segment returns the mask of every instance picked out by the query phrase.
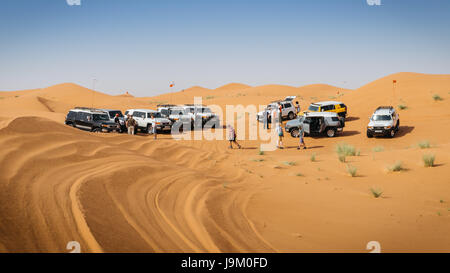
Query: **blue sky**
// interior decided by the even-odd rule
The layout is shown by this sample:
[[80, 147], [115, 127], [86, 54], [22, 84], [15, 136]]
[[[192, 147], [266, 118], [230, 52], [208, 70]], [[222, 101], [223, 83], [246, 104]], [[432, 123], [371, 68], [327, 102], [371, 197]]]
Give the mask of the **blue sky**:
[[365, 0], [146, 0], [81, 0], [81, 6], [69, 6], [65, 0], [2, 0], [0, 6], [0, 91], [45, 87], [64, 82], [73, 82], [91, 88], [93, 78], [97, 79], [96, 90], [118, 95], [126, 91], [139, 96], [150, 96], [169, 91], [169, 83], [174, 80], [176, 91], [196, 85], [213, 88], [232, 82], [260, 85], [273, 83], [297, 86], [314, 83], [324, 83], [354, 88], [391, 73], [407, 71], [427, 73], [450, 74], [450, 0], [381, 0], [381, 6], [369, 6]]

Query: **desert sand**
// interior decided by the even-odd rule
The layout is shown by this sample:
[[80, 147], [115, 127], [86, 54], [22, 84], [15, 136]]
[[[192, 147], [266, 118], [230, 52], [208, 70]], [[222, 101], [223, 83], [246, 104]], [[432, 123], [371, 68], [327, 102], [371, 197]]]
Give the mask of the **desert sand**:
[[[195, 87], [154, 97], [112, 96], [69, 83], [38, 89], [0, 93], [0, 252], [68, 252], [66, 246], [69, 241], [79, 241], [82, 252], [368, 252], [365, 245], [370, 241], [379, 241], [383, 252], [450, 252], [450, 189], [450, 75], [432, 75], [413, 73], [396, 73], [374, 81], [354, 90], [319, 84], [297, 87], [279, 85], [251, 86], [233, 83], [214, 89]], [[168, 134], [160, 135], [158, 140], [143, 134], [135, 136], [91, 133], [65, 126], [64, 117], [74, 105], [125, 110], [131, 108], [156, 108], [157, 103], [193, 103], [193, 96], [201, 96], [205, 104], [228, 105], [262, 105], [289, 95], [297, 95], [303, 110], [312, 102], [323, 100], [343, 101], [349, 108], [349, 117], [343, 134], [334, 138], [309, 137], [305, 139], [309, 149], [297, 151], [297, 140], [287, 135], [284, 142], [288, 149], [259, 154], [260, 141], [241, 140], [244, 150], [228, 150], [226, 141], [175, 140]], [[406, 105], [408, 109], [400, 110], [401, 130], [395, 138], [367, 138], [365, 132], [368, 118], [378, 105]], [[347, 157], [347, 163], [339, 162], [335, 146], [344, 142], [360, 150], [360, 156]], [[422, 161], [423, 154], [435, 154], [435, 167], [425, 168]], [[404, 171], [388, 172], [387, 167], [398, 161], [402, 162]], [[347, 164], [357, 167], [357, 177], [350, 177], [346, 171]], [[379, 189], [384, 193], [376, 199], [371, 193], [370, 188]], [[417, 146], [425, 139], [432, 145], [427, 150]], [[434, 101], [433, 94], [439, 94], [442, 100]], [[394, 92], [392, 84], [393, 80], [398, 81]]]

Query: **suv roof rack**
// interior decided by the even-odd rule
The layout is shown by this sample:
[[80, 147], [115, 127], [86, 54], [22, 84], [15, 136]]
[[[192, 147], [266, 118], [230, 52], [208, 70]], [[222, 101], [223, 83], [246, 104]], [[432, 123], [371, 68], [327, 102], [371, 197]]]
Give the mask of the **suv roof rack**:
[[157, 107], [175, 107], [179, 105], [169, 104], [158, 104]]
[[184, 106], [199, 106], [206, 107], [206, 105], [202, 104], [184, 104]]
[[376, 110], [376, 111], [379, 110], [394, 110], [394, 107], [392, 106], [379, 106]]
[[75, 109], [84, 110], [96, 111], [101, 110], [97, 108], [83, 107], [75, 107]]

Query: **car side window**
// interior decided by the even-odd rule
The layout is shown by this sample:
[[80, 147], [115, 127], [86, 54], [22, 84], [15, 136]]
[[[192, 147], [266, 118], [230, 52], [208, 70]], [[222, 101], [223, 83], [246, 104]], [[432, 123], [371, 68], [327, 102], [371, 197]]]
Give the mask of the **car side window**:
[[283, 108], [289, 108], [293, 106], [289, 103], [285, 103], [283, 106], [285, 107]]
[[125, 116], [127, 116], [129, 112], [130, 111], [126, 111], [125, 114]]

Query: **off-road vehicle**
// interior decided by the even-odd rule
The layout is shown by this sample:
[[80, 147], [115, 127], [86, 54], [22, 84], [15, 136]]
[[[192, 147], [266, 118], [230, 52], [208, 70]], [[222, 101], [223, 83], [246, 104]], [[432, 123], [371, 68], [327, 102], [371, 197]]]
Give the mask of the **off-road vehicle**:
[[139, 130], [146, 133], [150, 133], [152, 128], [152, 123], [154, 122], [158, 131], [171, 131], [172, 122], [168, 119], [162, 116], [160, 112], [154, 110], [146, 109], [130, 109], [125, 112], [126, 120], [128, 115], [132, 115], [136, 121], [137, 125], [135, 131]]
[[290, 133], [292, 137], [298, 137], [299, 133], [299, 128], [302, 124], [305, 134], [306, 135], [320, 135], [324, 134], [329, 137], [334, 137], [338, 132], [342, 132], [345, 125], [344, 118], [337, 115], [339, 114], [328, 112], [306, 112], [303, 116], [299, 116], [297, 119], [293, 120], [287, 122], [285, 128], [286, 132]]
[[204, 105], [186, 104], [182, 106], [184, 107], [186, 113], [190, 116], [194, 126], [202, 128], [207, 124], [212, 128], [214, 128], [220, 126], [220, 120], [218, 116], [212, 112], [210, 108]]
[[118, 115], [120, 128], [120, 133], [125, 132], [127, 131], [124, 117], [121, 111], [121, 110], [102, 109], [97, 109], [100, 111], [102, 111], [109, 115], [110, 121], [115, 122], [115, 118], [117, 114]]
[[77, 107], [77, 108], [70, 110], [67, 115], [65, 120], [65, 124], [81, 129], [86, 130], [93, 132], [104, 132], [119, 131], [120, 129], [115, 122], [111, 122], [109, 116], [103, 111], [97, 110], [99, 109], [81, 107]]
[[297, 114], [297, 112], [295, 106], [292, 102], [296, 97], [297, 96], [289, 96], [284, 99], [285, 100], [274, 101], [267, 105], [266, 110], [262, 111], [257, 114], [257, 119], [260, 123], [264, 121], [264, 115], [268, 115], [268, 123], [271, 123], [271, 113], [273, 109], [277, 109], [279, 104], [281, 104], [282, 108], [282, 118], [284, 119], [291, 120], [296, 118]]
[[307, 110], [303, 112], [332, 112], [336, 113], [340, 116], [345, 118], [347, 115], [347, 107], [344, 103], [335, 101], [323, 101], [321, 102], [311, 103]]
[[399, 115], [395, 109], [391, 106], [379, 106], [375, 111], [371, 117], [369, 123], [367, 127], [367, 137], [371, 138], [374, 136], [385, 136], [394, 137], [397, 132], [398, 132], [400, 125]]
[[174, 127], [176, 127], [180, 128], [182, 125], [185, 130], [186, 128], [191, 129], [193, 125], [193, 121], [191, 117], [186, 111], [183, 106], [173, 105], [167, 104], [165, 105], [158, 105], [157, 111], [161, 113], [161, 115], [167, 118], [172, 121]]

